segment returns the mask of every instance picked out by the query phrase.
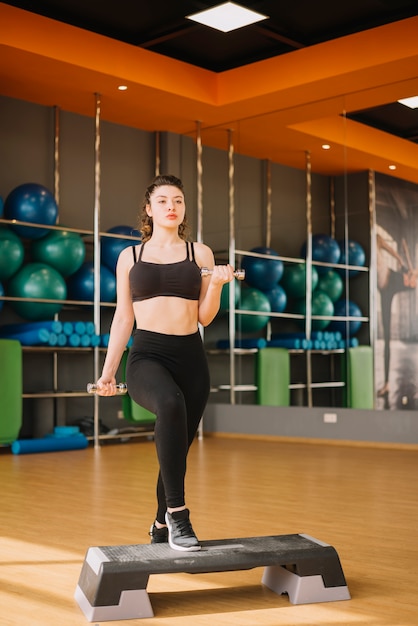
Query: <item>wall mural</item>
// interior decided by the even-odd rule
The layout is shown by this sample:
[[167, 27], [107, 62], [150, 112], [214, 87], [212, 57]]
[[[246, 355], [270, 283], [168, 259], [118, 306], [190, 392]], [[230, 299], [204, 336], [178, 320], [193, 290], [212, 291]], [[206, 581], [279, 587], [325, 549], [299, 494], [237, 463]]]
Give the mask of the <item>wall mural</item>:
[[418, 242], [418, 189], [416, 185], [387, 176], [376, 174], [376, 205], [377, 329], [377, 337], [375, 357], [375, 376], [377, 392], [377, 409], [418, 409], [418, 403]]

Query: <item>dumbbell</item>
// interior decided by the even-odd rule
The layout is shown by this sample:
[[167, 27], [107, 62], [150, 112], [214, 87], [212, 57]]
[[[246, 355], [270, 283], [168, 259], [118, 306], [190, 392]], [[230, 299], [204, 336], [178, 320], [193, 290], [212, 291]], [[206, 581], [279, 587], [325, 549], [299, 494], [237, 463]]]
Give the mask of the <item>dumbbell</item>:
[[[233, 272], [235, 278], [239, 280], [244, 280], [245, 278], [245, 270], [243, 269], [238, 269]], [[202, 277], [206, 277], [210, 276], [213, 272], [213, 271], [206, 267], [202, 267], [201, 270], [201, 275]]]
[[[127, 392], [127, 384], [125, 383], [120, 383], [115, 385], [116, 394], [121, 395], [126, 394]], [[89, 394], [93, 394], [97, 393], [98, 387], [96, 383], [88, 383], [87, 386], [87, 391]]]

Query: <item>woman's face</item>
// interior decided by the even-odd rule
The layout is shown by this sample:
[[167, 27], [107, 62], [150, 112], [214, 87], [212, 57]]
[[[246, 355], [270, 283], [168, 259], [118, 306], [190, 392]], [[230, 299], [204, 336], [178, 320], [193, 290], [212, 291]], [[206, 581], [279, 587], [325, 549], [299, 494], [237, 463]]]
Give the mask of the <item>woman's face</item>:
[[150, 202], [146, 207], [147, 214], [152, 217], [154, 226], [158, 225], [164, 227], [178, 227], [183, 222], [185, 215], [185, 203], [184, 196], [181, 190], [174, 186], [170, 185], [164, 185], [156, 188], [150, 197]]

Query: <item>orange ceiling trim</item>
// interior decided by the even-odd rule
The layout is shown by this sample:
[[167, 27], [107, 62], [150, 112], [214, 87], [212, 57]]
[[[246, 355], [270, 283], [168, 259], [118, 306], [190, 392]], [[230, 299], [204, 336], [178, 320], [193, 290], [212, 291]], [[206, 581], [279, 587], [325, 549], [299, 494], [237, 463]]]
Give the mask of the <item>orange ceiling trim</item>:
[[124, 81], [140, 84], [199, 101], [215, 104], [217, 97], [217, 89], [216, 74], [188, 64], [69, 25], [0, 3], [0, 43], [13, 49], [17, 49], [107, 75], [117, 77]]

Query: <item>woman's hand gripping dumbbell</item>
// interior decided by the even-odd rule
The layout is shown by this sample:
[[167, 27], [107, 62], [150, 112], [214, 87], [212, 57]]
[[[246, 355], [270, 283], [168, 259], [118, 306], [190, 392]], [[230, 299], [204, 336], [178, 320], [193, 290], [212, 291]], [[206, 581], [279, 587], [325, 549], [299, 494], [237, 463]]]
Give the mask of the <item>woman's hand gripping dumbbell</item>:
[[[125, 383], [117, 383], [119, 384], [112, 385], [114, 392], [113, 394], [105, 394], [108, 395], [123, 395], [127, 393], [127, 384]], [[100, 387], [95, 383], [88, 383], [87, 386], [87, 393], [92, 394], [96, 394], [100, 395]]]
[[[233, 272], [234, 276], [237, 280], [244, 280], [245, 278], [245, 270], [243, 269], [238, 269]], [[204, 279], [204, 277], [208, 277], [212, 275], [213, 271], [206, 267], [202, 267], [201, 270], [201, 275]]]

